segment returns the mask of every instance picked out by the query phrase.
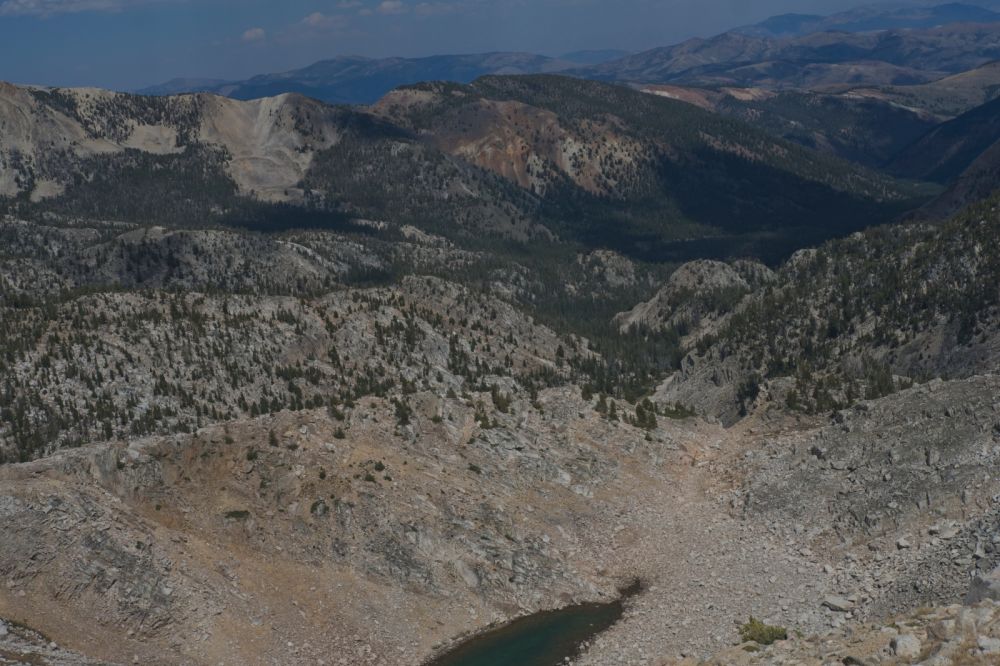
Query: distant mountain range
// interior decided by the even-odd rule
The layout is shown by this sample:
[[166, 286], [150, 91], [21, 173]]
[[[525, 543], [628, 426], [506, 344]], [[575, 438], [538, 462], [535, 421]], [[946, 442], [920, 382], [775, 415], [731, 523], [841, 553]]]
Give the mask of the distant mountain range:
[[148, 87], [138, 91], [138, 94], [157, 96], [164, 96], [187, 93], [216, 91], [224, 86], [229, 85], [229, 81], [222, 79], [194, 78], [176, 78], [164, 83]]
[[433, 80], [468, 83], [484, 75], [508, 75], [562, 72], [582, 66], [594, 66], [629, 54], [623, 51], [607, 50], [603, 51], [579, 51], [556, 58], [526, 53], [505, 52], [465, 55], [447, 55], [418, 58], [395, 58], [375, 59], [356, 56], [344, 56], [319, 62], [304, 68], [286, 72], [256, 76], [244, 81], [227, 81], [196, 79], [175, 79], [164, 84], [136, 91], [148, 95], [169, 95], [190, 92], [210, 92], [241, 100], [248, 100], [288, 93], [298, 93], [330, 103], [367, 104], [375, 102], [389, 91], [400, 86]]
[[848, 84], [857, 85], [908, 85], [932, 81], [950, 74], [973, 69], [1000, 58], [1000, 23], [956, 24], [924, 30], [893, 30], [870, 33], [821, 32], [788, 39], [750, 36], [739, 32], [729, 32], [710, 39], [692, 39], [677, 45], [655, 49], [590, 68], [573, 71], [578, 75], [601, 80], [642, 83], [675, 83], [706, 86], [761, 86], [773, 88], [814, 87]]
[[773, 17], [754, 25], [738, 28], [734, 32], [750, 36], [779, 38], [804, 36], [813, 33], [831, 31], [856, 33], [886, 30], [913, 29], [927, 29], [955, 23], [988, 23], [1000, 20], [1000, 14], [980, 6], [960, 3], [950, 3], [928, 7], [888, 7], [881, 5], [861, 7], [828, 16], [790, 13]]
[[482, 76], [557, 73], [608, 81], [649, 84], [666, 83], [707, 86], [760, 86], [774, 88], [817, 88], [848, 84], [858, 86], [912, 85], [926, 83], [1000, 59], [1000, 13], [977, 5], [953, 3], [928, 7], [868, 6], [828, 16], [787, 14], [706, 39], [699, 38], [634, 54], [615, 50], [579, 51], [556, 57], [513, 52], [384, 59], [347, 56], [321, 61], [302, 69], [256, 76], [246, 80], [178, 79], [137, 91], [147, 95], [169, 95], [191, 92], [209, 92], [245, 101], [293, 92], [334, 104], [371, 104], [398, 86], [436, 80], [467, 84]]

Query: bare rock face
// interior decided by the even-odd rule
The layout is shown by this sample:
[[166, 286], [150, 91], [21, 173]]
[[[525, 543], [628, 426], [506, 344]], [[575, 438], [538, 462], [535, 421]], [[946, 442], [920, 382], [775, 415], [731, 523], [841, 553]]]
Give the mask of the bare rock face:
[[982, 572], [973, 579], [969, 592], [966, 598], [966, 603], [970, 604], [974, 604], [984, 600], [1000, 601], [1000, 569], [995, 569], [988, 572]]
[[109, 663], [94, 660], [64, 648], [38, 632], [22, 625], [0, 619], [0, 658], [6, 664], [32, 664], [38, 666], [116, 666]]
[[226, 171], [244, 194], [252, 193], [266, 200], [290, 200], [302, 193], [295, 189], [311, 165], [313, 155], [340, 142], [344, 123], [352, 114], [294, 94], [244, 102], [204, 94], [164, 98], [146, 98], [94, 89], [53, 89], [23, 88], [4, 84], [0, 89], [0, 126], [4, 127], [5, 143], [0, 152], [0, 195], [13, 196], [25, 191], [38, 200], [60, 194], [71, 179], [74, 165], [95, 156], [117, 154], [130, 149], [154, 155], [180, 155], [197, 143], [224, 150]]
[[[541, 194], [557, 187], [563, 179], [592, 194], [620, 196], [633, 188], [633, 184], [654, 160], [654, 149], [622, 128], [620, 122], [610, 119], [594, 120], [577, 125], [549, 109], [515, 100], [500, 100], [483, 97], [473, 88], [459, 88], [446, 84], [423, 84], [416, 89], [406, 88], [390, 92], [373, 107], [374, 112], [415, 131], [423, 131], [427, 140], [441, 150], [496, 173], [530, 191]], [[456, 114], [452, 106], [460, 100], [466, 107]], [[606, 167], [611, 163], [617, 164], [615, 171]]]

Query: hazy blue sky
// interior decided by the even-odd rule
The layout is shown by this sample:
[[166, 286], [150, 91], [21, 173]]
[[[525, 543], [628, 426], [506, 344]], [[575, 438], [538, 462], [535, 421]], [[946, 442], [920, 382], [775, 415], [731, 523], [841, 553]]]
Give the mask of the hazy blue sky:
[[580, 49], [611, 48], [638, 50], [669, 44], [695, 35], [708, 35], [783, 12], [829, 13], [863, 3], [858, 0], [0, 0], [0, 79], [21, 83], [135, 88], [177, 77], [241, 78], [254, 74], [294, 68], [337, 55], [405, 56], [511, 50], [556, 54]]

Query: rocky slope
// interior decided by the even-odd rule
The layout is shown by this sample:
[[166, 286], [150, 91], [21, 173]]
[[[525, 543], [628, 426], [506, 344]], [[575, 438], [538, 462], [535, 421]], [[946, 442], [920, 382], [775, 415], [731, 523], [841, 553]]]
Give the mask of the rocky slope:
[[523, 399], [516, 384], [503, 384], [515, 399], [501, 411], [486, 392], [450, 398], [439, 392], [418, 391], [407, 398], [412, 410], [405, 423], [391, 400], [365, 397], [338, 418], [323, 410], [281, 414], [206, 428], [186, 436], [118, 442], [63, 453], [35, 464], [3, 467], [0, 491], [5, 538], [0, 550], [0, 565], [6, 584], [0, 591], [0, 616], [17, 619], [73, 648], [108, 660], [152, 659], [160, 663], [303, 663], [333, 656], [333, 663], [416, 663], [440, 641], [513, 615], [581, 599], [607, 598], [627, 573], [591, 543], [594, 534], [608, 534], [621, 519], [623, 489], [659, 484], [661, 460], [698, 429], [670, 426], [651, 432], [604, 420], [576, 391], [545, 391], [533, 402]]
[[727, 316], [735, 304], [751, 292], [766, 285], [774, 280], [774, 273], [765, 266], [756, 262], [742, 261], [735, 262], [731, 265], [722, 262], [705, 260], [684, 264], [672, 273], [666, 285], [661, 288], [651, 300], [638, 305], [632, 310], [617, 317], [616, 322], [625, 330], [634, 327], [650, 329], [671, 329], [692, 331], [694, 336], [700, 337], [717, 325], [719, 318]]
[[[983, 377], [916, 388], [822, 420], [754, 419], [731, 431], [696, 423], [664, 421], [650, 432], [607, 421], [574, 391], [542, 391], [534, 405], [516, 398], [506, 412], [490, 407], [491, 427], [478, 423], [476, 402], [491, 403], [488, 393], [456, 399], [421, 391], [411, 396], [412, 420], [403, 426], [390, 400], [362, 399], [340, 419], [323, 410], [286, 413], [206, 428], [190, 435], [97, 445], [0, 471], [6, 539], [0, 553], [6, 586], [0, 589], [0, 616], [28, 623], [69, 648], [114, 661], [157, 659], [158, 663], [309, 663], [320, 659], [353, 663], [414, 663], [441, 641], [522, 612], [610, 593], [619, 581], [638, 575], [646, 584], [621, 623], [594, 641], [579, 663], [649, 664], [663, 657], [721, 663], [761, 663], [881, 654], [890, 663], [909, 663], [897, 635], [914, 635], [923, 654], [988, 653], [994, 637], [988, 614], [950, 625], [975, 573], [987, 574], [997, 562], [996, 480], [983, 473], [996, 454], [997, 378]], [[740, 643], [735, 626], [751, 614], [788, 628], [792, 640], [769, 648], [712, 653]], [[932, 604], [939, 608], [890, 625], [892, 616]], [[83, 610], [98, 622], [73, 623]]]
[[157, 99], [140, 97], [93, 89], [55, 90], [21, 88], [5, 84], [0, 89], [0, 126], [6, 139], [0, 159], [0, 196], [15, 196], [23, 193], [36, 200], [57, 195], [81, 176], [90, 177], [85, 166], [88, 160], [128, 155], [130, 150], [163, 158], [183, 154], [202, 144], [222, 154], [223, 171], [244, 194], [254, 192], [265, 198], [288, 199], [287, 188], [294, 188], [308, 169], [312, 154], [339, 142], [353, 113], [332, 108], [301, 97], [285, 96], [241, 104], [213, 96], [188, 96]]
[[[994, 653], [984, 656], [976, 641], [995, 637], [989, 615], [980, 626], [924, 635], [923, 628], [942, 618], [955, 617], [976, 576], [988, 577], [998, 563], [996, 481], [988, 471], [997, 452], [997, 377], [991, 376], [952, 382], [936, 382], [820, 419], [755, 416], [690, 450], [687, 471], [678, 470], [669, 498], [656, 498], [637, 508], [650, 535], [628, 543], [626, 555], [650, 586], [631, 603], [623, 621], [595, 640], [579, 664], [839, 663], [851, 656], [869, 663], [917, 663], [916, 655], [895, 655], [889, 645], [896, 634], [919, 635], [918, 653], [965, 654], [990, 664]], [[768, 648], [745, 645], [737, 630], [751, 615], [786, 630], [790, 641]], [[913, 624], [892, 624], [894, 617], [917, 611]], [[944, 658], [926, 663], [953, 663]]]
[[22, 625], [10, 623], [0, 620], [0, 658], [4, 664], [39, 664], [49, 666], [99, 666], [104, 662], [98, 662], [63, 648], [40, 633]]

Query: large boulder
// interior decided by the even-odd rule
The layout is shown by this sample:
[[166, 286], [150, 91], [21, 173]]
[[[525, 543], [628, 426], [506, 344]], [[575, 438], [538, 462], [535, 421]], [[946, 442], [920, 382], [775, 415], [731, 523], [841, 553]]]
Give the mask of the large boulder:
[[1000, 566], [987, 573], [983, 573], [974, 577], [965, 600], [966, 605], [973, 605], [982, 601], [987, 600], [1000, 601]]

